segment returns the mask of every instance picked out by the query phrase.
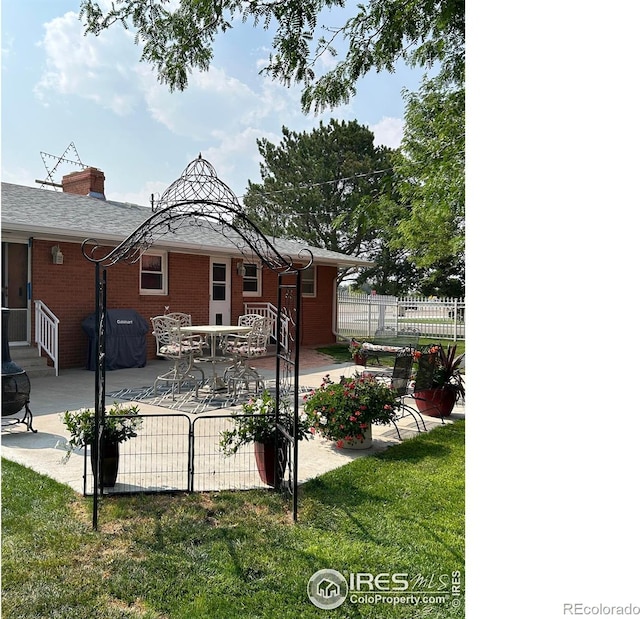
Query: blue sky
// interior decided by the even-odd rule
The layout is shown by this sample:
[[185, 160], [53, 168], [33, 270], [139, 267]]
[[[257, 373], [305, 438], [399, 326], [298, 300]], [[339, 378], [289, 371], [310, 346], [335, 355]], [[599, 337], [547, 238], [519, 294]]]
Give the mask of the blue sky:
[[[259, 75], [271, 48], [271, 35], [263, 30], [239, 23], [217, 39], [210, 71], [192, 74], [187, 91], [172, 93], [157, 80], [150, 66], [139, 62], [140, 48], [133, 44], [133, 34], [116, 26], [97, 37], [84, 34], [78, 16], [79, 0], [32, 0], [2, 3], [2, 180], [30, 186], [41, 186], [35, 181], [48, 175], [40, 152], [60, 156], [72, 141], [83, 164], [101, 168], [106, 175], [105, 191], [108, 198], [147, 205], [151, 193], [161, 193], [199, 153], [213, 164], [219, 176], [241, 197], [247, 186], [247, 180], [260, 181], [256, 139], [265, 138], [278, 143], [283, 125], [295, 131], [310, 130], [332, 117], [361, 122], [375, 133], [376, 143], [398, 147], [402, 134], [404, 108], [403, 89], [415, 91], [418, 87], [424, 71], [399, 67], [395, 74], [371, 74], [358, 84], [358, 93], [349, 104], [317, 116], [300, 113], [300, 88], [287, 88]], [[61, 163], [54, 176], [56, 182], [66, 173], [80, 168]], [[57, 160], [46, 158], [50, 170]], [[75, 160], [75, 152], [69, 151], [67, 156]], [[338, 17], [332, 15], [330, 23], [337, 23]]]

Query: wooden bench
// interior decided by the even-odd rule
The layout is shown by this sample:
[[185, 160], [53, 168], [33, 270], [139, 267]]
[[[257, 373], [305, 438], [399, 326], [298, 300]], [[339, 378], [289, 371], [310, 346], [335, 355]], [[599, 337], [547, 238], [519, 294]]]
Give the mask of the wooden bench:
[[[363, 360], [363, 365], [366, 367], [370, 360], [375, 359], [378, 365], [380, 365], [379, 354], [382, 353], [396, 354], [402, 350], [408, 348], [416, 351], [419, 339], [419, 334], [396, 334], [385, 332], [383, 334], [377, 335], [371, 340], [361, 342], [360, 354]], [[358, 341], [352, 338], [353, 343]]]

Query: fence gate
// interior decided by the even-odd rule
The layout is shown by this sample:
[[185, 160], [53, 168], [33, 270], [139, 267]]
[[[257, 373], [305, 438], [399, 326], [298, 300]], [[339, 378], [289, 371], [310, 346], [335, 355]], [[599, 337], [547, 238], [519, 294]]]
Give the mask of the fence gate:
[[[152, 205], [152, 215], [118, 246], [110, 251], [93, 239], [86, 239], [81, 246], [85, 258], [95, 264], [96, 300], [95, 331], [97, 338], [95, 372], [95, 440], [91, 447], [101, 463], [101, 438], [104, 432], [105, 414], [105, 371], [106, 367], [105, 342], [105, 320], [107, 305], [106, 268], [120, 262], [136, 263], [157, 238], [177, 232], [183, 227], [191, 230], [195, 227], [209, 230], [230, 240], [250, 262], [257, 260], [278, 274], [278, 325], [281, 330], [284, 318], [289, 322], [286, 347], [281, 334], [277, 339], [276, 382], [276, 408], [278, 412], [283, 405], [291, 405], [295, 413], [292, 436], [277, 414], [276, 425], [285, 440], [288, 457], [286, 479], [278, 480], [280, 486], [288, 489], [292, 497], [293, 520], [297, 520], [297, 494], [298, 446], [296, 441], [298, 421], [299, 345], [298, 329], [301, 304], [301, 273], [313, 264], [313, 254], [306, 248], [295, 257], [282, 255], [269, 240], [245, 214], [235, 195], [227, 185], [219, 179], [212, 165], [200, 156], [187, 166], [181, 176], [168, 187], [157, 202]], [[94, 478], [93, 501], [93, 528], [98, 529], [98, 497], [103, 493], [99, 468]]]

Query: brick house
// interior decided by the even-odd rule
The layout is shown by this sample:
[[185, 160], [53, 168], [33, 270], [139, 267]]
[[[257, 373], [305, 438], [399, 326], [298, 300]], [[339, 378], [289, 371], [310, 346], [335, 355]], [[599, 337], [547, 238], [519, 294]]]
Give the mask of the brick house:
[[[116, 247], [152, 214], [150, 208], [105, 199], [104, 173], [95, 167], [64, 176], [61, 192], [2, 183], [2, 304], [11, 310], [9, 338], [12, 345], [34, 345], [34, 305], [39, 301], [45, 304], [59, 320], [59, 363], [61, 368], [82, 367], [86, 363], [88, 340], [80, 324], [95, 308], [94, 266], [82, 256], [81, 243], [88, 238], [96, 239], [103, 246]], [[239, 315], [250, 310], [252, 304], [277, 303], [277, 275], [266, 267], [248, 261], [231, 241], [215, 230], [186, 226], [161, 238], [133, 265], [120, 263], [108, 268], [108, 309], [133, 308], [146, 319], [169, 310], [190, 313], [194, 324], [235, 324]], [[301, 324], [301, 346], [323, 345], [335, 342], [336, 298], [336, 280], [339, 267], [364, 266], [370, 263], [338, 253], [309, 247], [314, 257], [313, 267], [304, 272]], [[274, 246], [284, 255], [296, 256], [306, 245], [283, 239], [274, 239]], [[147, 338], [147, 358], [155, 357], [155, 342], [150, 329]]]

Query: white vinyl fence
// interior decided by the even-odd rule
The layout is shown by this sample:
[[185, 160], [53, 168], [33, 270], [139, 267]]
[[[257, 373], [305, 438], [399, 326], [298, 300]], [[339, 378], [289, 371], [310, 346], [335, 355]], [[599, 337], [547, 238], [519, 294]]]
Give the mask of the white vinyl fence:
[[381, 295], [357, 294], [338, 290], [337, 330], [340, 336], [346, 339], [353, 337], [371, 338], [382, 335], [387, 336], [395, 334], [418, 334], [423, 337], [446, 339], [455, 341], [465, 339], [465, 299], [446, 298], [400, 297]]

